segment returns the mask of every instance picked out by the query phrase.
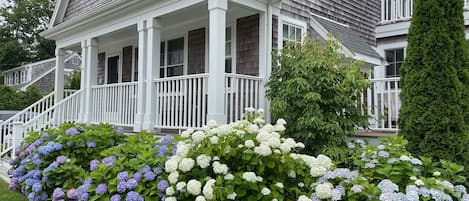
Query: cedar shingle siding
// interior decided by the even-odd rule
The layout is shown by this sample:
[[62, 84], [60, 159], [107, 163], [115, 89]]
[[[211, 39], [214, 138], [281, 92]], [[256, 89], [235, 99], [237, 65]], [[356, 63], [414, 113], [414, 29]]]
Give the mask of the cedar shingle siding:
[[236, 60], [237, 64], [237, 73], [239, 74], [252, 75], [257, 76], [259, 73], [259, 14], [246, 17], [237, 19], [237, 29], [236, 46], [237, 56]]
[[105, 82], [105, 62], [106, 56], [104, 52], [98, 54], [98, 58], [97, 75], [97, 84], [100, 85], [104, 84]]
[[122, 51], [123, 56], [122, 61], [122, 82], [128, 82], [132, 81], [132, 59], [133, 47], [131, 46], [127, 46], [129, 47], [124, 47]]
[[78, 16], [105, 5], [111, 2], [117, 0], [69, 0], [66, 11], [64, 17], [64, 21], [68, 20], [74, 17]]
[[367, 40], [369, 44], [374, 45], [375, 43], [375, 37], [374, 30], [376, 25], [380, 18], [380, 0], [282, 0], [282, 8], [281, 12], [282, 14], [308, 23], [312, 13], [331, 19], [335, 21], [349, 25], [352, 29], [360, 33], [361, 36]]
[[202, 29], [192, 30], [194, 31], [189, 31], [188, 36], [188, 74], [195, 74], [204, 73], [205, 71], [205, 28], [200, 28]]

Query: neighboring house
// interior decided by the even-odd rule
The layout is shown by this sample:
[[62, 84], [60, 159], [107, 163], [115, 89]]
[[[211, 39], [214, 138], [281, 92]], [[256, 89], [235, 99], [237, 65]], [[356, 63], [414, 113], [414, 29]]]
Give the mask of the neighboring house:
[[[25, 90], [29, 87], [34, 86], [38, 88], [42, 92], [40, 93], [46, 94], [52, 92], [54, 88], [56, 60], [57, 59], [53, 58], [33, 63], [25, 64], [21, 66], [11, 69], [7, 70], [3, 72], [4, 80], [4, 84], [15, 88], [18, 90]], [[79, 68], [81, 65], [81, 57], [77, 53], [73, 53], [66, 56], [64, 67], [65, 74], [68, 74]]]

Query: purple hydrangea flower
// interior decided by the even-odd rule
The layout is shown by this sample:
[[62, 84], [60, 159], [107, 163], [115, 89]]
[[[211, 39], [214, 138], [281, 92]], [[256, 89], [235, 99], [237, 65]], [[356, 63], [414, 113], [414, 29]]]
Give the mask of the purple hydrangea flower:
[[57, 163], [60, 164], [60, 165], [65, 163], [66, 161], [67, 163], [67, 157], [62, 155], [63, 156], [58, 156], [56, 160]]
[[161, 180], [158, 184], [157, 186], [160, 191], [163, 192], [169, 187], [169, 185], [168, 181], [164, 180]]
[[39, 183], [35, 183], [32, 187], [32, 191], [36, 193], [40, 192], [42, 189], [42, 185]]
[[144, 174], [144, 179], [147, 181], [153, 181], [155, 178], [155, 174], [153, 172], [149, 171], [148, 172]]
[[43, 170], [46, 172], [51, 171], [57, 168], [59, 165], [57, 162], [55, 162], [51, 163], [46, 169]]
[[78, 199], [79, 197], [78, 191], [75, 189], [70, 189], [69, 191], [68, 189], [67, 196], [69, 199]]
[[117, 178], [119, 181], [126, 181], [128, 178], [128, 173], [127, 171], [123, 171], [123, 172], [118, 173]]
[[169, 148], [168, 147], [163, 145], [164, 146], [157, 145], [153, 148], [158, 150], [158, 152], [155, 157], [160, 156], [158, 157], [162, 157], [164, 156], [169, 152]]
[[90, 148], [95, 148], [96, 146], [96, 142], [92, 141], [88, 141], [87, 143], [87, 147]]
[[13, 171], [13, 176], [18, 177], [23, 176], [25, 173], [25, 168], [23, 166], [19, 166], [18, 168]]
[[56, 188], [53, 192], [53, 198], [54, 200], [58, 200], [64, 198], [65, 195], [61, 188]]
[[119, 133], [124, 133], [124, 131], [122, 127], [119, 127], [115, 130]]
[[82, 201], [88, 201], [89, 197], [89, 194], [86, 192], [84, 192], [79, 195], [79, 199], [77, 200]]
[[73, 127], [66, 130], [66, 135], [70, 136], [79, 134], [80, 132], [75, 128]]
[[99, 161], [97, 160], [92, 160], [90, 163], [90, 171], [92, 171], [96, 170], [99, 164]]
[[118, 194], [113, 195], [110, 199], [110, 201], [121, 201], [121, 196]]
[[142, 176], [142, 173], [138, 172], [134, 174], [133, 177], [136, 181], [140, 181]]
[[129, 190], [133, 190], [137, 187], [138, 183], [138, 181], [134, 179], [129, 179], [126, 184], [127, 184], [127, 189]]
[[146, 165], [140, 169], [139, 172], [141, 173], [145, 173], [151, 171], [151, 167], [148, 165]]
[[173, 141], [174, 137], [170, 135], [168, 135], [164, 136], [162, 139], [161, 137], [160, 144], [163, 145], [167, 145], [171, 143]]
[[17, 181], [15, 181], [11, 180], [9, 184], [9, 189], [12, 191], [16, 191], [17, 189]]
[[127, 182], [123, 181], [122, 181], [118, 183], [117, 188], [117, 192], [120, 193], [124, 193], [126, 191], [128, 187], [127, 186]]
[[107, 192], [107, 185], [105, 184], [99, 184], [96, 189], [96, 194], [101, 195]]
[[105, 166], [109, 166], [113, 165], [114, 161], [115, 163], [116, 157], [114, 156], [109, 156], [111, 157], [107, 157], [102, 160], [102, 161]]
[[24, 152], [20, 152], [19, 155], [20, 158], [24, 158], [26, 154]]
[[127, 192], [126, 201], [144, 201], [143, 197], [138, 194], [137, 192], [132, 191], [128, 193]]
[[30, 192], [32, 193], [29, 193], [27, 197], [28, 197], [28, 200], [35, 201], [33, 200], [38, 200], [36, 198], [36, 194], [34, 192]]

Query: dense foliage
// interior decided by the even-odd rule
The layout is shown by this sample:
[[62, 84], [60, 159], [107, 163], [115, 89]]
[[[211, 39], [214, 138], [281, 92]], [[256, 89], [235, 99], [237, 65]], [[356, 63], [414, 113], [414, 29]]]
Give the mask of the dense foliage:
[[38, 34], [47, 29], [49, 21], [52, 15], [55, 3], [55, 0], [30, 0], [26, 1], [22, 0], [6, 0], [9, 2], [5, 6], [0, 8], [0, 18], [3, 20], [0, 23], [0, 70], [6, 70], [17, 66], [22, 62], [29, 62], [47, 59], [54, 57], [55, 46], [55, 42], [43, 38]]
[[300, 141], [304, 142], [308, 153], [317, 154], [322, 152], [327, 147], [330, 151], [326, 154], [346, 154], [340, 149], [334, 149], [334, 147], [345, 147], [345, 138], [355, 132], [355, 127], [367, 125], [367, 117], [362, 114], [363, 105], [359, 103], [361, 91], [370, 84], [359, 71], [360, 62], [348, 59], [345, 55], [339, 52], [340, 48], [337, 42], [332, 40], [324, 41], [306, 39], [302, 45], [293, 44], [288, 48], [284, 48], [278, 58], [278, 66], [273, 71], [267, 86], [267, 96], [271, 101], [271, 111], [274, 118], [285, 118], [289, 124], [286, 135]]
[[463, 9], [463, 2], [459, 0], [435, 1], [415, 0], [414, 5], [414, 11], [409, 33], [409, 42], [406, 59], [401, 71], [402, 89], [401, 97], [402, 105], [399, 115], [399, 133], [409, 141], [408, 149], [414, 154], [454, 161], [469, 166], [469, 134], [468, 130], [469, 118], [469, 79], [468, 75], [469, 65], [469, 51], [465, 39]]
[[17, 91], [13, 88], [8, 86], [2, 85], [0, 85], [0, 110], [22, 110], [27, 107], [36, 102], [42, 98], [42, 95], [39, 90], [35, 87], [30, 87], [25, 91]]
[[65, 77], [66, 82], [65, 89], [78, 90], [81, 88], [81, 71], [77, 69]]
[[219, 125], [211, 121], [200, 130], [189, 129], [180, 134], [180, 139], [171, 136], [159, 137], [146, 133], [127, 136], [107, 125], [84, 127], [80, 125], [67, 125], [41, 133], [32, 133], [22, 144], [17, 153], [18, 158], [12, 162], [13, 168], [10, 172], [13, 176], [10, 188], [26, 194], [29, 200], [76, 201], [92, 201], [99, 200], [124, 201], [164, 200], [168, 201], [245, 200], [279, 201], [346, 200], [398, 200], [407, 201], [430, 200], [469, 200], [465, 187], [459, 184], [466, 179], [459, 175], [463, 167], [445, 161], [433, 162], [429, 159], [412, 157], [405, 149], [406, 141], [400, 138], [391, 138], [384, 141], [382, 145], [375, 147], [358, 140], [348, 145], [355, 151], [353, 169], [339, 168], [325, 155], [312, 156], [298, 153], [305, 145], [290, 138], [282, 137], [286, 128], [286, 121], [280, 118], [275, 125], [265, 124], [260, 111], [247, 110], [247, 119], [226, 125]]

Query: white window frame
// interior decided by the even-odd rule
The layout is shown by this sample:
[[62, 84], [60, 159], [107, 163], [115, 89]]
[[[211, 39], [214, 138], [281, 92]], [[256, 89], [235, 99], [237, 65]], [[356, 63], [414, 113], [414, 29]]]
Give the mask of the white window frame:
[[[394, 51], [401, 49], [403, 50], [403, 60], [401, 62], [401, 67], [405, 60], [406, 56], [406, 49], [408, 48], [404, 47], [394, 47], [396, 48], [392, 48], [384, 49], [383, 52], [384, 58], [386, 61], [386, 52], [388, 51], [392, 51], [396, 52]], [[391, 63], [386, 63], [388, 64], [383, 67], [385, 67], [384, 71], [385, 69], [384, 76], [387, 77], [388, 77], [387, 70], [389, 69], [387, 69], [390, 64]], [[400, 77], [400, 73], [398, 76], [394, 75], [394, 77]], [[398, 63], [395, 61], [393, 61], [393, 64]], [[399, 71], [401, 70], [400, 68]]]
[[[187, 75], [187, 61], [188, 57], [187, 52], [187, 47], [188, 43], [186, 34], [175, 37], [173, 37], [163, 40], [161, 40], [161, 43], [164, 43], [164, 61], [163, 65], [159, 65], [158, 72], [162, 68], [164, 69], [163, 74], [163, 76], [161, 77], [161, 73], [160, 75], [160, 79], [161, 78], [167, 78], [167, 75], [168, 67], [172, 67], [179, 66], [182, 64], [183, 70], [183, 74], [180, 76]], [[172, 40], [180, 39], [183, 38], [184, 42], [183, 52], [184, 56], [184, 61], [180, 64], [178, 64], [168, 65], [168, 42]]]
[[307, 32], [307, 23], [300, 20], [299, 20], [289, 17], [281, 15], [279, 20], [278, 27], [278, 48], [281, 49], [283, 48], [283, 42], [284, 38], [283, 33], [283, 25], [285, 24], [287, 25], [296, 27], [301, 29], [301, 42], [303, 42], [305, 38], [305, 36]]

